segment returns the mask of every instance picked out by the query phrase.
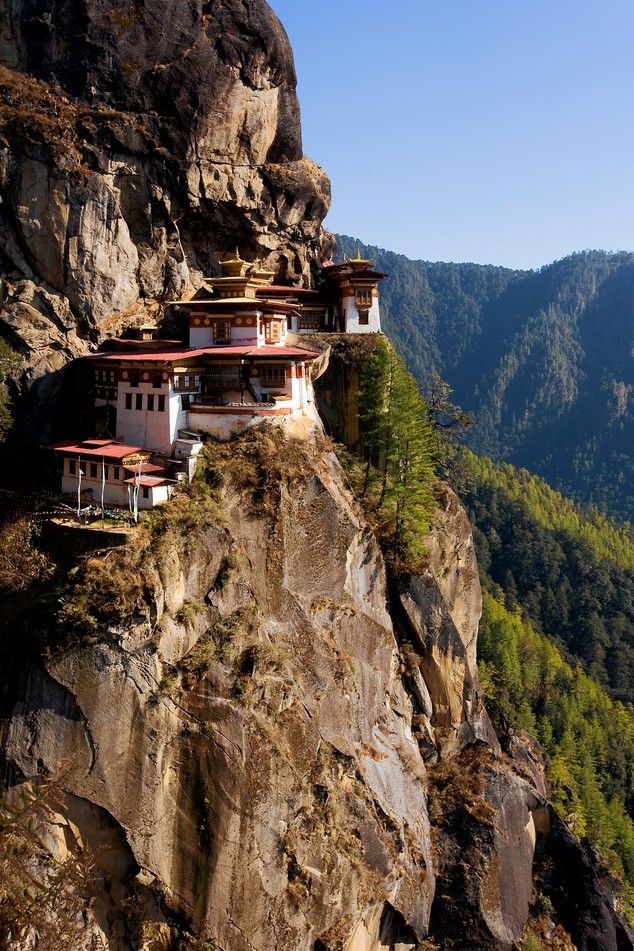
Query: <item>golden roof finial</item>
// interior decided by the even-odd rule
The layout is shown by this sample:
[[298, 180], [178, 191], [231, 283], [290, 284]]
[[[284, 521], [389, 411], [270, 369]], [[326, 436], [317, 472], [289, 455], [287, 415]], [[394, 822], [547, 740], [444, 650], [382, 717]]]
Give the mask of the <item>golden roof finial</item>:
[[361, 261], [362, 260], [359, 246], [357, 246], [357, 252], [355, 260], [357, 261]]

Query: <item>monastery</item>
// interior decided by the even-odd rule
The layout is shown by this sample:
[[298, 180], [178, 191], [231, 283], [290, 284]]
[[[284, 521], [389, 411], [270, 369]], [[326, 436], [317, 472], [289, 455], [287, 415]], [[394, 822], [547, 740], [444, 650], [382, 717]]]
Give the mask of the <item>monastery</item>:
[[188, 326], [188, 342], [157, 339], [153, 328], [141, 328], [134, 336], [107, 340], [100, 351], [83, 360], [91, 365], [92, 391], [88, 397], [93, 438], [55, 443], [62, 467], [62, 492], [77, 498], [78, 509], [84, 503], [129, 507], [132, 512], [167, 502], [177, 482], [192, 478], [204, 433], [224, 439], [266, 418], [308, 416], [313, 401], [312, 370], [320, 352], [288, 342], [288, 333], [380, 333], [378, 284], [385, 275], [374, 270], [371, 262], [361, 258], [323, 265], [320, 286], [317, 290], [273, 284], [273, 272], [262, 270], [242, 259], [237, 251], [234, 257], [221, 262], [222, 276], [206, 280], [190, 298], [167, 305], [184, 307]]

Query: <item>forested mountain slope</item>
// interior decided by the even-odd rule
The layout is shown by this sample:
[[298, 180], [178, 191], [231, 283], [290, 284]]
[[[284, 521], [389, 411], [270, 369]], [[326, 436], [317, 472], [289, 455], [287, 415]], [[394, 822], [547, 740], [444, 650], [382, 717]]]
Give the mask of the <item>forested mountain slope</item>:
[[552, 798], [579, 835], [587, 835], [627, 883], [623, 900], [634, 911], [634, 664], [634, 536], [630, 527], [620, 526], [595, 511], [585, 515], [542, 480], [508, 464], [496, 464], [465, 449], [462, 469], [463, 497], [473, 524], [479, 569], [485, 593], [478, 648], [482, 681], [498, 729], [520, 726], [538, 738], [550, 756], [549, 771]]
[[458, 403], [473, 412], [477, 420], [468, 440], [476, 451], [529, 468], [569, 496], [592, 503], [621, 518], [632, 519], [634, 470], [630, 449], [634, 439], [633, 413], [634, 253], [591, 251], [576, 254], [535, 271], [517, 271], [491, 266], [417, 261], [338, 235], [338, 255], [354, 256], [357, 248], [390, 275], [382, 287], [383, 328], [397, 344], [425, 392], [435, 370], [452, 385]]

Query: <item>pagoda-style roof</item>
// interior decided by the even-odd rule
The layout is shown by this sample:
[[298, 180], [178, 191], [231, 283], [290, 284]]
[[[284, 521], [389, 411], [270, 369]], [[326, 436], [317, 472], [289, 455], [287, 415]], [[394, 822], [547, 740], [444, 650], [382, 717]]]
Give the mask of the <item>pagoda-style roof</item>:
[[318, 357], [319, 353], [300, 348], [281, 345], [243, 346], [236, 346], [230, 344], [201, 348], [190, 348], [182, 347], [173, 351], [158, 352], [154, 351], [142, 352], [109, 352], [92, 355], [83, 359], [90, 360], [99, 359], [118, 363], [138, 362], [175, 364], [187, 360], [206, 357], [223, 358], [230, 356], [269, 358], [286, 358], [294, 360], [300, 359], [309, 360]]
[[[195, 301], [196, 305], [205, 305], [205, 307], [217, 309], [227, 309], [240, 310], [249, 309], [261, 311], [264, 306], [268, 305], [275, 308], [287, 310], [295, 305], [290, 302], [278, 299], [274, 300], [269, 300], [260, 296], [256, 297], [250, 297], [243, 296], [239, 297], [221, 297]], [[264, 287], [262, 292], [267, 292], [269, 287]]]
[[308, 288], [287, 286], [283, 285], [269, 285], [257, 289], [256, 294], [259, 298], [261, 295], [286, 296], [296, 296], [314, 294], [314, 290]]
[[110, 460], [121, 460], [134, 454], [142, 454], [148, 457], [152, 455], [150, 451], [141, 447], [119, 443], [112, 440], [105, 440], [89, 439], [79, 443], [75, 440], [67, 440], [51, 445], [50, 449], [62, 452], [68, 455], [97, 458], [102, 458]]
[[243, 277], [252, 264], [241, 258], [238, 248], [236, 248], [235, 257], [225, 259], [220, 262], [223, 274], [223, 277], [229, 277], [234, 278], [239, 277]]

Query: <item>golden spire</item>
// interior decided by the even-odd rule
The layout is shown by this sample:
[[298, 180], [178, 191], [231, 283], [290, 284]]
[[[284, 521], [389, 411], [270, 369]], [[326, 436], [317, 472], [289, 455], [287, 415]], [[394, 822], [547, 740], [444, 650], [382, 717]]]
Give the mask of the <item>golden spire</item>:
[[223, 276], [230, 277], [243, 277], [246, 271], [252, 265], [241, 258], [239, 250], [237, 246], [235, 252], [235, 257], [228, 257], [221, 261], [221, 267], [223, 272]]

